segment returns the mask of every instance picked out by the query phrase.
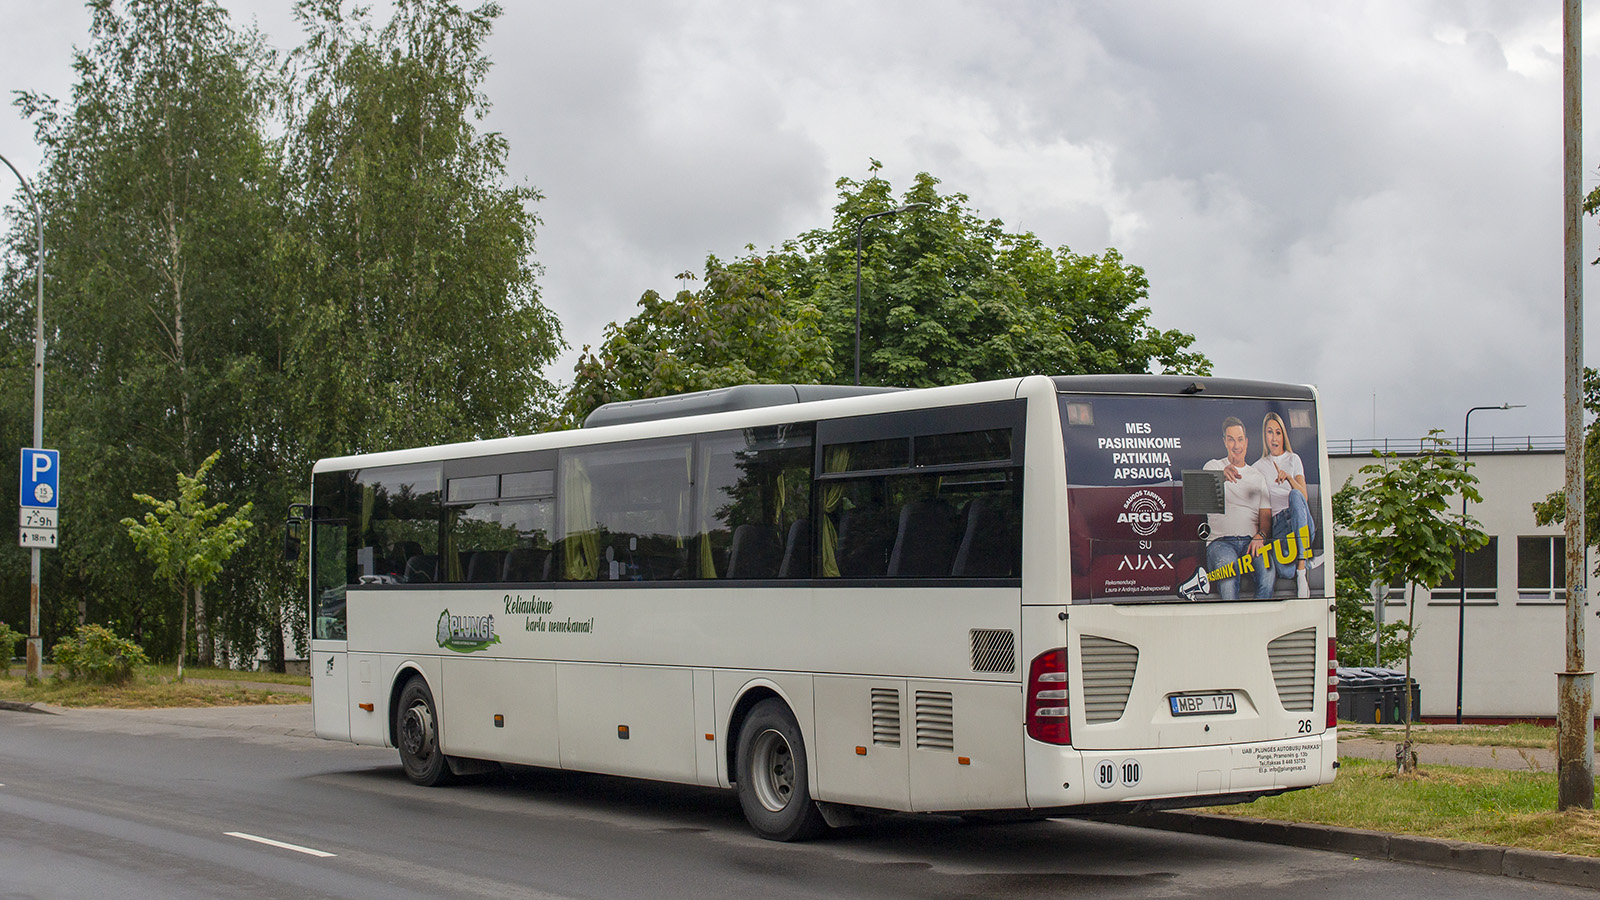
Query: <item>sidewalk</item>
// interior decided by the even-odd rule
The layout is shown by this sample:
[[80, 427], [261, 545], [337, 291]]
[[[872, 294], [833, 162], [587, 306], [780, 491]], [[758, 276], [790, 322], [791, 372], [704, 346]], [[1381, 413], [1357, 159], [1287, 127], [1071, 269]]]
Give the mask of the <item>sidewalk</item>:
[[[1412, 743], [1421, 764], [1442, 764], [1473, 767], [1551, 772], [1556, 770], [1554, 751], [1541, 748], [1522, 748], [1424, 743]], [[1394, 762], [1398, 741], [1359, 738], [1341, 739], [1339, 745], [1340, 758], [1355, 757], [1374, 760]]]

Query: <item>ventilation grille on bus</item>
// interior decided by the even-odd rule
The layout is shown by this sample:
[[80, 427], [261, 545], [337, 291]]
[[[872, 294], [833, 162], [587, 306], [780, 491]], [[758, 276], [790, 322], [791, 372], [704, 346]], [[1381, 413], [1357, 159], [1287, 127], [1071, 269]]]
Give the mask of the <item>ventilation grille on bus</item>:
[[897, 689], [889, 688], [872, 688], [871, 695], [873, 743], [877, 745], [896, 747], [900, 746], [901, 734], [900, 697]]
[[972, 668], [975, 672], [1010, 673], [1016, 671], [1014, 634], [1011, 630], [972, 629], [970, 633]]
[[1317, 678], [1317, 647], [1315, 627], [1309, 627], [1277, 638], [1268, 643], [1269, 660], [1279, 698], [1284, 709], [1292, 711], [1309, 711], [1313, 709]]
[[950, 751], [954, 750], [953, 727], [953, 701], [951, 692], [915, 691], [916, 745], [919, 749]]
[[1080, 640], [1085, 720], [1089, 724], [1114, 722], [1121, 718], [1126, 708], [1137, 669], [1139, 652], [1135, 646], [1099, 636], [1083, 635]]

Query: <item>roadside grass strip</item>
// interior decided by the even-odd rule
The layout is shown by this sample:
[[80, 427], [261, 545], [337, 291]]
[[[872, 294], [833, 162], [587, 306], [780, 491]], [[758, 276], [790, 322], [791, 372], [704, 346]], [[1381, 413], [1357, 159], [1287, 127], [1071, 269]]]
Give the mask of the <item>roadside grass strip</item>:
[[198, 684], [192, 681], [176, 682], [153, 674], [141, 673], [125, 684], [113, 685], [74, 681], [61, 681], [48, 677], [31, 686], [21, 677], [0, 677], [0, 700], [41, 703], [68, 708], [116, 708], [131, 709], [230, 706], [265, 704], [293, 704], [309, 702], [310, 698], [307, 694], [235, 685]]
[[1214, 808], [1203, 811], [1242, 817], [1274, 819], [1600, 857], [1600, 815], [1589, 811], [1556, 812], [1557, 787], [1554, 773], [1474, 768], [1427, 763], [1414, 775], [1396, 775], [1392, 763], [1345, 758], [1334, 783], [1259, 800], [1250, 804]]
[[[1412, 736], [1413, 743], [1487, 746], [1514, 748], [1556, 750], [1556, 728], [1528, 723], [1515, 723], [1506, 725], [1452, 727], [1426, 726], [1413, 728]], [[1339, 739], [1368, 739], [1396, 743], [1405, 739], [1403, 726], [1379, 726], [1356, 724], [1341, 721], [1339, 727]]]

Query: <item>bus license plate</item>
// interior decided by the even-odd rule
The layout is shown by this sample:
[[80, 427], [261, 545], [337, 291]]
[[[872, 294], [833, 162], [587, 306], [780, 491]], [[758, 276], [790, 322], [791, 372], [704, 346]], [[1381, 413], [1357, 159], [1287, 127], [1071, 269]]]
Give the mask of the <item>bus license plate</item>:
[[1169, 699], [1172, 715], [1177, 716], [1227, 714], [1236, 712], [1235, 695], [1230, 692], [1170, 696]]

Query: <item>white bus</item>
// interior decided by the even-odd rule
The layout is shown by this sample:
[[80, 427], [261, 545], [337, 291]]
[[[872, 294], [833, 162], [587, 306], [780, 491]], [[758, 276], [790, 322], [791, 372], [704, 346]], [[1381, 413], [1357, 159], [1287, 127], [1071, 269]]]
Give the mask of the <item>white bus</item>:
[[[920, 390], [774, 385], [750, 386], [602, 407], [578, 430], [323, 460], [315, 465], [308, 507], [315, 730], [324, 738], [396, 748], [409, 779], [429, 786], [503, 762], [734, 788], [752, 828], [767, 839], [798, 840], [878, 810], [1022, 818], [1234, 803], [1331, 781], [1336, 768], [1330, 500], [1316, 392], [1310, 386], [1175, 376], [1034, 377]], [[1300, 498], [1276, 515], [1263, 498], [1286, 487]]]

